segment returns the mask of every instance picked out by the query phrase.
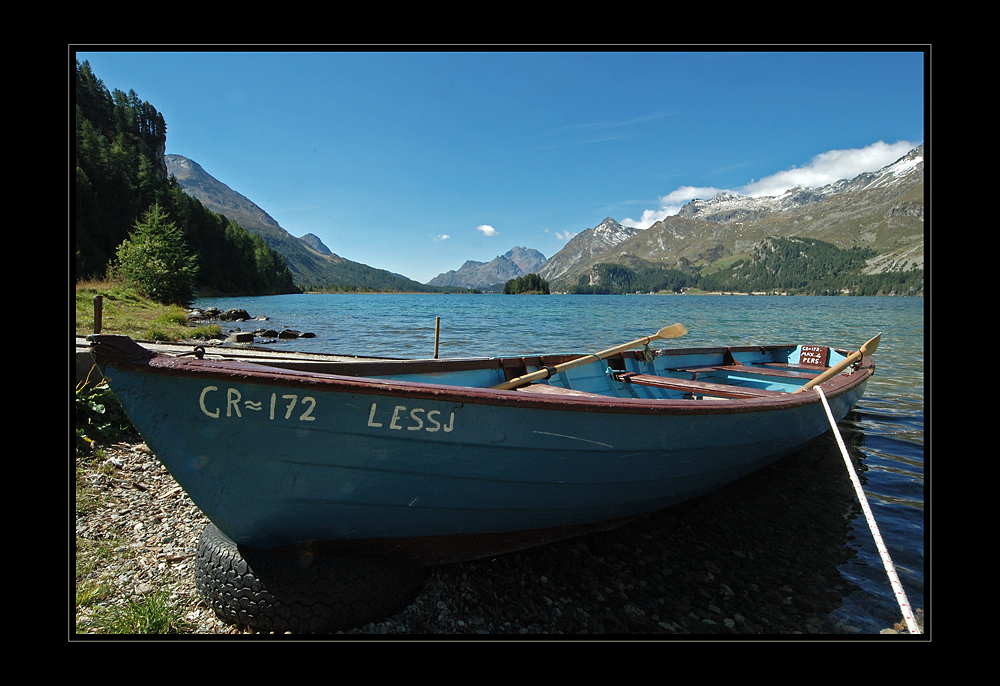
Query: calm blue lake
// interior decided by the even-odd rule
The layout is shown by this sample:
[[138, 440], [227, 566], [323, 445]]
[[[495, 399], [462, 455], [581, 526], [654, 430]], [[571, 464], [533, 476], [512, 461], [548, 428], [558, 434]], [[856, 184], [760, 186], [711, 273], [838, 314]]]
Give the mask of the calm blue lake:
[[[912, 607], [924, 608], [924, 306], [924, 298], [689, 296], [568, 296], [440, 295], [292, 295], [249, 298], [207, 298], [196, 301], [195, 307], [244, 308], [253, 316], [266, 315], [270, 321], [224, 324], [223, 328], [287, 327], [316, 334], [315, 338], [270, 343], [277, 349], [398, 358], [427, 358], [433, 355], [436, 317], [440, 317], [440, 358], [562, 352], [595, 352], [651, 334], [667, 324], [683, 323], [690, 333], [678, 341], [657, 342], [653, 347], [782, 343], [811, 343], [854, 349], [881, 331], [883, 337], [874, 358], [878, 367], [864, 398], [840, 426], [885, 543]], [[847, 503], [849, 519], [839, 553], [830, 559], [844, 580], [832, 615], [864, 633], [875, 633], [899, 620], [900, 610], [861, 508]]]

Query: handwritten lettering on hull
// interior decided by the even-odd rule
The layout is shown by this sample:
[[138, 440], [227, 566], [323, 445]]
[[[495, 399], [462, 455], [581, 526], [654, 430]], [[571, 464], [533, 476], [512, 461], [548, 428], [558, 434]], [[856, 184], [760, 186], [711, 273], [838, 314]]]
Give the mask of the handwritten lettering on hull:
[[269, 419], [295, 419], [306, 422], [315, 421], [313, 414], [317, 401], [311, 396], [300, 397], [296, 394], [285, 394], [271, 393], [269, 397], [261, 400], [244, 399], [240, 391], [230, 387], [223, 393], [215, 386], [205, 386], [199, 395], [199, 406], [202, 412], [209, 417], [217, 419], [224, 415], [228, 418], [242, 418], [244, 413], [253, 414], [266, 411]]
[[803, 365], [821, 367], [826, 367], [830, 349], [826, 346], [814, 346], [804, 345], [801, 347], [799, 364]]
[[[437, 432], [439, 431], [450, 432], [454, 429], [455, 413], [451, 412], [447, 424], [440, 420], [441, 412], [437, 410], [428, 411], [422, 408], [415, 408], [409, 409], [402, 405], [397, 405], [393, 408], [387, 429], [397, 430]], [[382, 416], [383, 421], [376, 421], [376, 415], [378, 411], [377, 403], [372, 403], [367, 423], [369, 427], [380, 428], [385, 426], [385, 415]]]

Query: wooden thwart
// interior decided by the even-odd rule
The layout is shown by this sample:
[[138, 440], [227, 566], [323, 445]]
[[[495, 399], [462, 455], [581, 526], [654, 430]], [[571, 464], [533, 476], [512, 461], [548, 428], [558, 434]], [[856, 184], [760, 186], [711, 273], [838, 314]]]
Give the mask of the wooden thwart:
[[773, 391], [755, 388], [681, 379], [631, 373], [619, 373], [614, 375], [618, 381], [699, 394], [738, 399], [743, 398], [753, 398], [774, 397], [783, 394], [779, 391]]
[[710, 374], [720, 372], [735, 372], [744, 374], [794, 379], [813, 379], [816, 375], [815, 369], [801, 368], [801, 372], [794, 369], [788, 369], [789, 365], [782, 363], [781, 367], [764, 365], [723, 365], [695, 368], [687, 368], [676, 370], [692, 374], [696, 380], [699, 374]]
[[521, 392], [558, 396], [605, 397], [597, 394], [565, 388], [548, 384], [543, 384], [535, 383], [515, 389]]

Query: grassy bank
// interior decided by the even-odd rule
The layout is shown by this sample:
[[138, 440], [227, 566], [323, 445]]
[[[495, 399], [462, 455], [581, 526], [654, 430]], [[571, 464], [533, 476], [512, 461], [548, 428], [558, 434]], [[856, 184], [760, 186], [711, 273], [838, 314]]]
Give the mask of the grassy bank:
[[119, 284], [111, 281], [81, 281], [76, 284], [75, 297], [75, 334], [80, 335], [94, 334], [95, 312], [95, 296], [102, 296], [102, 333], [127, 335], [135, 339], [154, 341], [171, 341], [209, 338], [220, 334], [221, 328], [217, 325], [193, 327], [187, 324], [186, 309], [177, 305], [165, 305], [154, 302]]
[[[127, 545], [117, 526], [100, 526], [101, 533], [77, 534], [75, 549], [76, 592], [75, 596], [76, 634], [164, 634], [184, 632], [187, 624], [180, 602], [171, 595], [168, 583], [160, 578], [173, 578], [169, 573], [158, 574], [137, 593], [134, 584], [121, 581], [150, 566], [137, 549]], [[119, 461], [109, 459], [108, 446], [121, 441], [138, 441], [138, 436], [106, 384], [87, 387], [80, 384], [75, 393], [75, 500], [77, 521], [100, 521], [103, 514], [129, 511], [129, 506], [122, 506], [120, 494], [130, 490], [132, 482]], [[110, 281], [77, 283], [75, 295], [75, 334], [86, 335], [94, 332], [95, 296], [102, 296], [102, 332], [127, 335], [140, 340], [174, 340], [204, 337], [209, 326], [196, 329], [186, 325], [186, 311], [183, 307], [160, 305]]]

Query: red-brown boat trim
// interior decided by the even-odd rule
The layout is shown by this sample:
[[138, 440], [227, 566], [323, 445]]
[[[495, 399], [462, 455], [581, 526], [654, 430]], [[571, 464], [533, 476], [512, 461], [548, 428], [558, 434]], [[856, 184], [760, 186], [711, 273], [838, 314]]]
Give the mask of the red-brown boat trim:
[[[567, 411], [670, 415], [677, 414], [724, 414], [783, 410], [819, 402], [814, 393], [794, 394], [790, 393], [769, 397], [703, 401], [677, 399], [638, 399], [539, 394], [478, 388], [438, 385], [281, 369], [246, 362], [205, 360], [192, 357], [178, 357], [150, 352], [124, 336], [91, 336], [94, 357], [102, 364], [113, 364], [123, 369], [166, 375], [184, 375], [195, 374], [207, 379], [281, 386], [310, 386], [334, 392], [392, 396], [446, 402], [469, 403]], [[868, 356], [853, 373], [843, 373], [821, 385], [828, 399], [835, 398], [867, 380], [874, 373], [874, 363]], [[760, 350], [760, 346], [747, 346], [746, 351]], [[745, 348], [728, 348], [737, 352]]]

